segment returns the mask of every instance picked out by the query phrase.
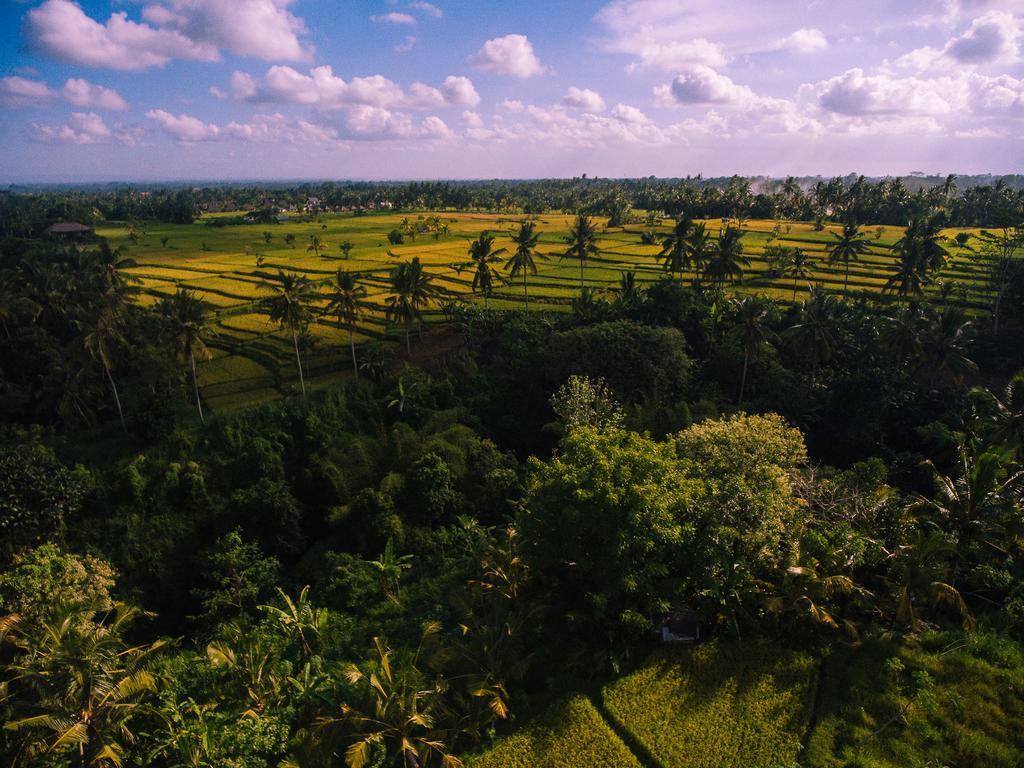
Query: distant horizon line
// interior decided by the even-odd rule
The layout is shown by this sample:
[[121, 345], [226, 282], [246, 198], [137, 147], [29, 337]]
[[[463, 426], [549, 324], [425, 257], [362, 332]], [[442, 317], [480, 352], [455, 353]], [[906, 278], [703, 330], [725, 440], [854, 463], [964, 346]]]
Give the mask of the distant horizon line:
[[809, 173], [775, 174], [744, 174], [740, 173], [708, 175], [700, 173], [683, 176], [676, 175], [658, 176], [649, 174], [632, 176], [611, 176], [584, 174], [569, 176], [548, 176], [410, 177], [342, 178], [320, 177], [231, 177], [213, 178], [191, 177], [109, 178], [83, 179], [0, 179], [0, 190], [7, 191], [17, 187], [33, 188], [149, 185], [204, 186], [252, 184], [310, 184], [314, 183], [357, 184], [461, 183], [562, 181], [579, 180], [630, 181], [649, 179], [661, 181], [702, 179], [707, 180], [727, 179], [735, 177], [756, 180], [783, 180], [790, 177], [798, 179], [825, 179], [863, 177], [870, 180], [895, 178], [942, 179], [950, 175], [965, 179], [990, 178], [1024, 178], [1024, 171], [972, 173], [939, 172], [929, 173], [916, 171], [887, 174], [863, 174], [852, 171], [840, 174]]

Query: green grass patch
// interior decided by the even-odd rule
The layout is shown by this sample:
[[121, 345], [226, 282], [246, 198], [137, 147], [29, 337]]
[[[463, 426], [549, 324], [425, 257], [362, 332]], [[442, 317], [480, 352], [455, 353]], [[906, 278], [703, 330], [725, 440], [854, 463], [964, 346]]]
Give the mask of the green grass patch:
[[1024, 653], [1019, 643], [983, 634], [938, 633], [924, 636], [916, 647], [898, 646], [893, 643], [871, 641], [858, 648], [836, 651], [825, 664], [816, 726], [810, 739], [804, 764], [816, 768], [924, 768], [932, 766], [995, 768], [1020, 768], [1024, 763]]

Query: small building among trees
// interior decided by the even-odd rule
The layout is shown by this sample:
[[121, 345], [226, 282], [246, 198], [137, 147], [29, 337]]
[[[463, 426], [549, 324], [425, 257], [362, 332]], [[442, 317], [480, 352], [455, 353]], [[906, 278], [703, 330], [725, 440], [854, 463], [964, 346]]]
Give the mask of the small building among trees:
[[671, 610], [663, 615], [660, 630], [661, 642], [666, 643], [691, 642], [699, 642], [704, 636], [703, 629], [704, 617], [697, 612], [686, 607], [680, 607]]
[[80, 237], [84, 237], [92, 233], [92, 228], [84, 224], [73, 222], [58, 222], [48, 227], [46, 233], [52, 236], [68, 239], [75, 239]]

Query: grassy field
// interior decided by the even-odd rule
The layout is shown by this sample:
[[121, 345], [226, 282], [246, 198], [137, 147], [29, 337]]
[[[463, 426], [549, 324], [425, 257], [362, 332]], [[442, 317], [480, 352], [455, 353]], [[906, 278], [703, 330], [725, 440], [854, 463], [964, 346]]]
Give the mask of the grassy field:
[[[289, 338], [263, 313], [259, 300], [269, 293], [262, 283], [280, 269], [301, 272], [314, 281], [325, 282], [340, 268], [359, 273], [368, 291], [367, 313], [358, 328], [357, 343], [394, 336], [384, 319], [388, 272], [398, 260], [418, 256], [437, 285], [452, 296], [482, 303], [482, 297], [471, 295], [472, 274], [466, 266], [468, 242], [486, 230], [498, 234], [497, 247], [509, 247], [508, 234], [518, 226], [518, 219], [485, 214], [447, 213], [439, 215], [450, 231], [444, 235], [421, 234], [399, 246], [390, 246], [386, 235], [406, 218], [415, 223], [419, 214], [331, 214], [274, 224], [210, 225], [223, 215], [209, 215], [190, 225], [148, 225], [131, 240], [129, 227], [114, 223], [96, 230], [138, 263], [128, 271], [140, 279], [141, 303], [150, 304], [182, 287], [193, 289], [209, 306], [216, 335], [210, 345], [216, 352], [215, 358], [200, 365], [203, 397], [213, 409], [229, 409], [293, 393], [298, 382]], [[829, 291], [842, 291], [842, 267], [827, 265], [825, 249], [837, 227], [817, 231], [808, 223], [756, 220], [743, 222], [745, 254], [752, 260], [743, 281], [729, 289], [739, 293], [758, 293], [789, 302], [795, 294], [792, 280], [771, 276], [763, 256], [767, 243], [804, 248], [815, 261], [812, 280]], [[579, 264], [561, 257], [572, 216], [546, 213], [536, 220], [540, 235], [538, 273], [527, 278], [531, 304], [549, 311], [566, 311], [579, 286]], [[641, 283], [651, 283], [664, 275], [656, 246], [641, 244], [640, 233], [648, 227], [607, 228], [599, 221], [601, 255], [585, 265], [585, 284], [598, 290], [614, 286], [623, 270], [635, 270]], [[331, 318], [321, 317], [310, 330], [306, 355], [309, 382], [315, 386], [351, 375], [346, 335]], [[871, 251], [850, 268], [850, 292], [877, 294], [895, 266], [890, 247], [902, 233], [899, 227], [870, 227]], [[977, 267], [955, 249], [941, 279], [960, 282], [967, 290], [968, 308], [984, 307], [986, 298]], [[522, 307], [523, 283], [519, 280], [499, 287], [489, 304], [498, 310]], [[325, 244], [319, 253], [306, 249], [313, 235]], [[427, 312], [427, 323], [443, 319], [438, 306]], [[796, 300], [808, 295], [809, 284], [796, 283]], [[354, 245], [347, 259], [339, 247], [346, 240]], [[706, 222], [713, 233], [723, 224], [718, 219]], [[671, 224], [668, 220], [655, 229], [666, 233]]]

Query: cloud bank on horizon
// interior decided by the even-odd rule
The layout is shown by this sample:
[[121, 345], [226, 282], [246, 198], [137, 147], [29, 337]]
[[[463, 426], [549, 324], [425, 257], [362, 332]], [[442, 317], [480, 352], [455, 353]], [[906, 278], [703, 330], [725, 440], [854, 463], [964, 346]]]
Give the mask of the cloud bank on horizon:
[[46, 0], [4, 4], [0, 29], [0, 180], [76, 180], [151, 178], [439, 178], [590, 175], [783, 174], [793, 173], [1024, 172], [1024, 1], [1020, 0], [780, 0], [769, 5], [757, 0], [613, 0], [598, 8], [582, 3], [373, 0], [337, 4], [322, 0]]

